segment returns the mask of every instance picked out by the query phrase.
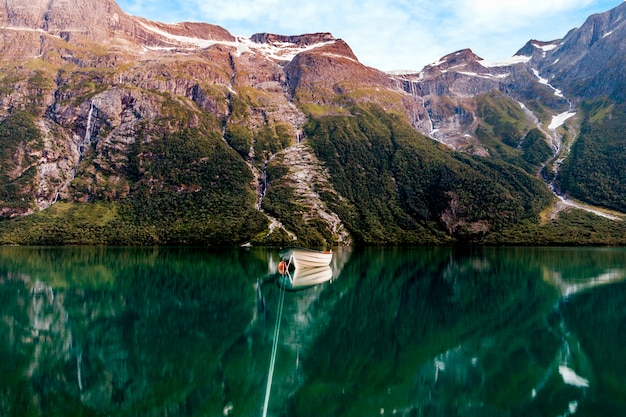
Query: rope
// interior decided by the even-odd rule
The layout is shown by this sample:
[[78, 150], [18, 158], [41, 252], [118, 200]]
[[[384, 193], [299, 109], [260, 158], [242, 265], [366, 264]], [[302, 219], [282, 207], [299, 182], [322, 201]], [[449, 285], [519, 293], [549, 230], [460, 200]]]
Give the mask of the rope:
[[268, 406], [269, 402], [274, 370], [275, 366], [275, 362], [277, 351], [280, 327], [285, 295], [285, 290], [281, 289], [280, 292], [279, 302], [279, 306], [277, 314], [275, 330], [271, 356], [269, 368], [265, 399], [263, 413], [263, 417], [267, 417]]

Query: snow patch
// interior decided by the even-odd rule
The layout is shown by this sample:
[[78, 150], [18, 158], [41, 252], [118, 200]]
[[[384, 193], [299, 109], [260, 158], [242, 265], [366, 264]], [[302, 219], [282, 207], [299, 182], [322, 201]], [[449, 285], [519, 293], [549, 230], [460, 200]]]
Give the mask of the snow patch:
[[439, 60], [434, 62], [427, 66], [434, 67], [438, 66], [448, 61], [444, 60]]
[[40, 29], [29, 28], [25, 27], [5, 26], [1, 26], [0, 28], [3, 29], [15, 31], [37, 32], [40, 33], [46, 33], [44, 30]]
[[514, 65], [520, 63], [528, 63], [532, 57], [528, 56], [517, 55], [512, 57], [507, 60], [495, 63], [484, 60], [479, 60], [478, 63], [484, 67], [488, 68], [495, 67], [502, 67]]
[[178, 48], [172, 47], [158, 47], [148, 46], [144, 46], [144, 52], [149, 50], [150, 51], [176, 51], [177, 49]]
[[602, 36], [602, 38], [605, 38], [609, 36], [613, 33], [615, 32], [613, 31], [611, 31], [607, 33]]
[[586, 379], [578, 375], [571, 369], [565, 365], [561, 365], [559, 368], [559, 372], [562, 376], [563, 380], [566, 384], [578, 387], [584, 388], [589, 387], [589, 381]]
[[502, 79], [507, 77], [511, 74], [507, 73], [503, 74], [480, 74], [473, 72], [458, 71], [459, 74], [476, 77], [478, 78], [489, 79]]
[[[272, 44], [259, 44], [244, 38], [237, 38], [242, 43], [239, 45], [244, 45], [249, 50], [258, 52], [269, 58], [281, 61], [291, 61], [298, 54], [309, 51], [328, 45], [334, 44], [335, 40], [304, 46], [282, 42], [276, 42]], [[325, 54], [327, 55], [340, 56], [335, 54]], [[341, 57], [348, 59], [348, 57], [342, 56]]]
[[[200, 48], [206, 48], [218, 44], [232, 47], [236, 49], [238, 56], [247, 52], [257, 52], [269, 58], [281, 61], [291, 61], [297, 54], [335, 43], [335, 40], [304, 46], [283, 42], [278, 42], [271, 44], [261, 44], [253, 42], [251, 39], [237, 36], [235, 41], [218, 41], [175, 35], [155, 27], [139, 22], [143, 27], [167, 39], [180, 43], [193, 45]], [[169, 50], [168, 48], [158, 47], [149, 47], [150, 50]], [[326, 55], [350, 59], [352, 58], [334, 54], [326, 54]]]
[[[338, 58], [346, 59], [354, 62], [358, 62], [358, 61], [352, 58], [348, 57], [344, 55], [332, 53], [323, 53], [322, 55], [327, 57]], [[301, 53], [297, 51], [296, 56], [297, 54], [297, 53]], [[295, 55], [294, 56], [295, 58]]]
[[540, 76], [539, 72], [535, 69], [532, 69], [532, 70], [534, 74], [538, 79], [540, 83], [547, 85], [549, 85], [549, 81], [546, 79]]
[[421, 72], [416, 70], [403, 69], [399, 69], [397, 70], [386, 71], [387, 74], [391, 75], [402, 76], [419, 74]]
[[203, 48], [207, 48], [217, 43], [217, 41], [197, 38], [193, 38], [184, 36], [174, 35], [170, 33], [155, 27], [146, 24], [142, 22], [140, 23], [144, 28], [153, 32], [167, 39], [182, 43], [192, 44], [198, 47]]
[[549, 87], [554, 90], [554, 95], [561, 98], [564, 98], [564, 95], [562, 93], [562, 91], [554, 87], [550, 84], [548, 80], [540, 76], [539, 72], [535, 69], [532, 69], [532, 70], [534, 74], [538, 79], [540, 83], [545, 85]]
[[558, 47], [560, 45], [554, 44], [548, 44], [540, 45], [536, 43], [533, 43], [532, 45], [546, 52], [550, 51]]
[[576, 113], [574, 112], [570, 112], [568, 111], [555, 116], [553, 118], [549, 126], [548, 125], [549, 130], [554, 131], [561, 126], [570, 118], [576, 115]]

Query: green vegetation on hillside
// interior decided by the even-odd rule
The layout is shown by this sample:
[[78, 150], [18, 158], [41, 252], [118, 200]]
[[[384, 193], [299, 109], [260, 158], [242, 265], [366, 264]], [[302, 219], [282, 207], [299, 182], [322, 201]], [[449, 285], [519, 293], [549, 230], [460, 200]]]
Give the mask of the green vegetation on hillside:
[[617, 104], [607, 99], [584, 102], [578, 107], [583, 119], [580, 135], [572, 147], [570, 156], [563, 165], [559, 176], [559, 180], [563, 191], [576, 198], [592, 204], [626, 212], [626, 138], [623, 134], [626, 130], [626, 104]]
[[493, 92], [477, 96], [477, 114], [483, 122], [477, 126], [475, 133], [481, 142], [489, 151], [492, 156], [520, 167], [533, 174], [537, 171], [538, 167], [547, 161], [552, 154], [552, 150], [548, 144], [544, 134], [538, 129], [529, 124], [525, 113], [518, 103], [500, 92]]
[[326, 165], [330, 172], [334, 187], [346, 200], [328, 199], [328, 204], [341, 218], [360, 243], [442, 243], [450, 241], [450, 237], [463, 241], [476, 239], [491, 232], [526, 219], [538, 219], [538, 214], [549, 202], [551, 197], [546, 187], [538, 180], [513, 165], [493, 159], [478, 158], [452, 152], [424, 137], [398, 118], [373, 105], [353, 107], [352, 116], [330, 116], [311, 121], [307, 126], [307, 135], [318, 156]]
[[535, 128], [528, 132], [520, 146], [523, 151], [522, 159], [532, 166], [536, 167], [546, 162], [553, 153], [551, 148], [547, 142], [544, 134], [539, 129]]
[[498, 92], [490, 92], [492, 93], [483, 94], [476, 97], [477, 103], [477, 116], [481, 118], [486, 123], [482, 127], [482, 135], [497, 139], [512, 148], [518, 148], [527, 126], [525, 122], [526, 118], [524, 111], [518, 104], [503, 94]]
[[292, 141], [292, 136], [287, 125], [283, 123], [278, 123], [274, 124], [269, 124], [261, 128], [256, 134], [254, 140], [254, 149], [257, 162], [261, 162], [269, 159], [269, 156], [278, 152], [290, 145]]
[[19, 111], [0, 121], [0, 167], [0, 206], [19, 211], [30, 209], [32, 202], [32, 195], [33, 189], [31, 184], [37, 169], [33, 166], [34, 160], [30, 151], [43, 149], [43, 142], [39, 131], [35, 124], [33, 116], [26, 112]]
[[129, 154], [128, 168], [121, 172], [112, 173], [100, 166], [99, 176], [124, 175], [118, 182], [120, 186], [129, 185], [130, 191], [123, 197], [110, 199], [103, 190], [94, 189], [83, 179], [89, 177], [81, 171], [90, 161], [82, 163], [72, 189], [79, 195], [88, 195], [90, 202], [56, 204], [44, 211], [22, 218], [0, 222], [0, 244], [89, 244], [156, 245], [195, 244], [211, 245], [236, 244], [252, 239], [267, 227], [267, 219], [253, 207], [256, 197], [252, 186], [252, 175], [244, 161], [222, 141], [218, 134], [209, 130], [192, 128], [170, 133], [152, 133], [137, 138]]
[[591, 213], [575, 209], [571, 209], [559, 213], [558, 217], [543, 224], [535, 221], [526, 221], [502, 229], [482, 239], [479, 243], [490, 244], [519, 245], [554, 245], [577, 246], [614, 245], [626, 245], [626, 222], [610, 220]]
[[132, 188], [130, 195], [121, 201], [121, 213], [127, 220], [132, 219], [132, 224], [156, 226], [158, 230], [167, 231], [163, 239], [170, 244], [203, 244], [238, 243], [251, 238], [266, 226], [264, 217], [253, 208], [256, 197], [252, 186], [252, 175], [245, 163], [238, 155], [226, 146], [215, 133], [203, 132], [197, 129], [188, 129], [180, 132], [171, 133], [140, 143], [135, 158], [141, 159], [136, 163], [142, 167], [142, 177]]

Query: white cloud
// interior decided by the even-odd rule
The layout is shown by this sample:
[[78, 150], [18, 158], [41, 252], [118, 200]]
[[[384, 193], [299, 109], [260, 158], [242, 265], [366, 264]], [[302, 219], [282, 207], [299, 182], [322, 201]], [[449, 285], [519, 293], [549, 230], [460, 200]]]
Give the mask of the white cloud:
[[248, 36], [255, 32], [275, 32], [285, 34], [297, 34], [309, 32], [331, 32], [336, 37], [344, 39], [353, 49], [360, 60], [365, 64], [386, 70], [395, 69], [399, 66], [420, 69], [420, 58], [428, 51], [433, 60], [446, 50], [438, 46], [435, 39], [429, 29], [429, 24], [436, 24], [436, 19], [431, 16], [429, 2], [421, 0], [417, 1], [346, 0], [339, 2], [320, 2], [316, 0], [303, 0], [296, 3], [282, 0], [262, 0], [251, 4], [245, 0], [232, 0], [225, 5], [218, 5], [216, 0], [203, 0], [197, 2], [198, 9], [208, 22], [217, 22], [235, 34]]
[[[495, 2], [488, 0], [444, 0], [445, 7], [450, 11], [455, 24], [450, 27], [459, 29], [468, 34], [508, 34], [513, 31], [528, 30], [539, 27], [544, 31], [546, 21], [552, 22], [552, 26], [559, 24], [559, 17], [571, 18], [571, 13], [588, 6], [593, 1], [589, 0], [553, 0], [549, 1], [543, 0], [520, 0], [509, 2]], [[525, 33], [526, 36], [532, 37], [532, 33]]]
[[342, 38], [350, 45], [361, 62], [384, 70], [413, 68], [418, 69], [448, 53], [464, 48], [469, 48], [490, 61], [502, 60], [512, 55], [530, 39], [551, 40], [565, 35], [569, 29], [581, 24], [589, 14], [608, 10], [622, 2], [617, 0], [512, 0], [508, 2], [496, 2], [491, 0], [348, 0], [329, 2], [314, 0], [301, 0], [297, 2], [290, 0], [187, 0], [183, 2], [172, 0], [119, 0], [120, 7], [132, 13], [152, 19], [170, 22], [183, 20], [202, 21], [222, 26], [234, 34], [246, 36], [259, 32], [271, 32], [289, 35], [316, 32], [331, 32], [336, 37]]
[[476, 21], [486, 21], [492, 24], [504, 25], [511, 22], [534, 18], [556, 13], [565, 12], [582, 8], [594, 2], [591, 0], [519, 0], [508, 2], [495, 2], [491, 0], [448, 0], [447, 2], [453, 9], [458, 11], [458, 16], [472, 18]]

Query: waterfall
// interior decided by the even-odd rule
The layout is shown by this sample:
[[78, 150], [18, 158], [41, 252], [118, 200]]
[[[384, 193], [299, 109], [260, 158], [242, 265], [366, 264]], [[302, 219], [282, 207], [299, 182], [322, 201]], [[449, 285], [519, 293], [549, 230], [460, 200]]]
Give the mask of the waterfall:
[[269, 184], [267, 173], [267, 167], [269, 160], [266, 160], [263, 165], [263, 167], [259, 185], [259, 195], [258, 204], [257, 202], [258, 209], [261, 209], [262, 203], [263, 200], [266, 194]]
[[[395, 82], [398, 89], [404, 91], [405, 93], [410, 94], [413, 99], [421, 101], [423, 107], [426, 112], [428, 133], [426, 133], [431, 139], [437, 140], [435, 136], [436, 130], [429, 111], [426, 107], [424, 97], [420, 96], [417, 86], [419, 79], [411, 79], [407, 74], [406, 76], [394, 77]], [[412, 124], [418, 129], [418, 122], [421, 122], [420, 116], [417, 112], [413, 112], [411, 119]]]
[[[91, 99], [84, 135], [77, 145], [77, 150], [79, 155], [78, 160], [78, 164], [82, 161], [84, 154], [85, 148], [92, 143], [91, 140], [95, 123], [94, 119], [94, 112], [97, 112], [96, 102], [96, 98]], [[77, 171], [77, 165], [72, 169], [70, 177], [57, 189], [54, 199], [51, 204], [55, 204], [59, 199], [61, 190], [66, 189], [74, 179]]]
[[92, 121], [94, 110], [97, 110], [95, 103], [96, 99], [94, 97], [90, 104], [90, 108], [88, 114], [86, 126], [85, 130], [85, 134], [81, 143], [80, 142], [78, 147], [79, 155], [79, 161], [82, 160], [83, 155], [85, 147], [91, 143], [91, 139], [93, 132], [93, 125]]
[[299, 144], [301, 143], [302, 139], [302, 133], [298, 125], [295, 126], [296, 130], [296, 143]]
[[426, 113], [428, 120], [429, 126], [429, 130], [428, 134], [431, 138], [436, 140], [436, 138], [434, 135], [436, 131], [431, 117], [430, 112], [426, 107], [425, 101], [423, 97], [419, 97], [422, 103], [422, 106], [426, 112]]

